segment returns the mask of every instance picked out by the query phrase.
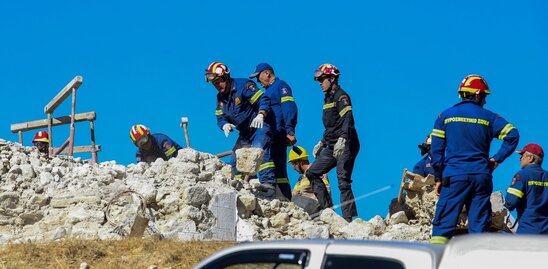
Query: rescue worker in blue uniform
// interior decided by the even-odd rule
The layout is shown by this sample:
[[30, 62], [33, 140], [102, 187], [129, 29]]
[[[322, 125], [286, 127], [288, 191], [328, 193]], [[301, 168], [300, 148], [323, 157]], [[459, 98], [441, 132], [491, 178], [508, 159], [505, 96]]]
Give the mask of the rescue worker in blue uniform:
[[219, 62], [212, 62], [205, 72], [206, 82], [211, 82], [218, 91], [217, 98], [217, 106], [216, 110], [217, 124], [227, 137], [232, 130], [236, 128], [239, 132], [239, 136], [233, 150], [231, 162], [235, 176], [241, 176], [236, 169], [236, 158], [235, 151], [240, 148], [249, 147], [262, 148], [264, 151], [264, 156], [257, 175], [261, 184], [257, 189], [263, 192], [268, 196], [275, 196], [276, 180], [274, 172], [275, 165], [272, 159], [272, 155], [271, 151], [273, 134], [270, 127], [275, 125], [272, 116], [269, 116], [270, 102], [269, 98], [263, 91], [259, 90], [254, 82], [245, 78], [230, 78], [230, 71], [227, 66]]
[[429, 174], [434, 175], [434, 171], [431, 164], [431, 159], [432, 161], [430, 148], [431, 146], [431, 136], [430, 134], [422, 144], [418, 146], [421, 151], [421, 155], [425, 156], [416, 164], [415, 165], [412, 172], [416, 174], [418, 174], [424, 177], [425, 177]]
[[[483, 108], [486, 102], [486, 97], [490, 92], [487, 83], [480, 75], [469, 75], [462, 80], [458, 91], [462, 101], [441, 113], [435, 122], [432, 134], [432, 164], [436, 181], [436, 186], [440, 194], [433, 222], [431, 243], [444, 244], [452, 237], [460, 214], [464, 205], [468, 210], [468, 233], [479, 233], [488, 231], [491, 221], [491, 210], [490, 197], [493, 188], [492, 181], [492, 171], [514, 151], [519, 141], [519, 134], [516, 128], [499, 115]], [[502, 140], [502, 145], [497, 153], [489, 157], [491, 141], [495, 138]]]
[[314, 79], [319, 82], [322, 89], [325, 95], [323, 109], [323, 124], [325, 128], [322, 139], [317, 143], [313, 150], [313, 154], [316, 158], [315, 162], [311, 164], [310, 168], [306, 172], [306, 176], [310, 181], [314, 192], [322, 208], [332, 207], [333, 203], [325, 185], [322, 179], [323, 175], [328, 173], [332, 168], [336, 167], [337, 171], [338, 186], [340, 191], [341, 206], [343, 218], [348, 222], [352, 222], [352, 217], [357, 216], [357, 211], [354, 197], [351, 186], [354, 163], [360, 148], [360, 144], [354, 124], [354, 120], [351, 101], [349, 95], [339, 86], [338, 81], [340, 74], [339, 70], [332, 64], [322, 64], [315, 72]]
[[271, 114], [274, 118], [275, 126], [272, 126], [273, 134], [273, 144], [271, 152], [275, 166], [275, 174], [278, 186], [283, 195], [290, 200], [292, 193], [288, 178], [286, 161], [287, 157], [287, 147], [296, 144], [295, 129], [297, 122], [298, 110], [290, 87], [287, 83], [276, 76], [272, 67], [267, 63], [262, 63], [256, 66], [255, 72], [248, 77], [251, 79], [256, 78], [257, 80], [266, 91], [266, 95], [270, 98], [270, 110]]
[[178, 150], [182, 148], [174, 141], [164, 134], [159, 133], [151, 134], [149, 128], [143, 125], [140, 124], [132, 126], [130, 133], [130, 137], [133, 142], [138, 148], [136, 155], [136, 162], [145, 162], [150, 163], [155, 161], [156, 159], [161, 158], [165, 160], [178, 156]]
[[505, 205], [510, 211], [516, 209], [518, 226], [516, 234], [548, 234], [548, 172], [541, 167], [544, 156], [543, 149], [537, 144], [532, 143], [527, 145], [522, 149], [516, 152], [520, 155], [521, 170], [513, 177], [511, 185], [507, 190]]

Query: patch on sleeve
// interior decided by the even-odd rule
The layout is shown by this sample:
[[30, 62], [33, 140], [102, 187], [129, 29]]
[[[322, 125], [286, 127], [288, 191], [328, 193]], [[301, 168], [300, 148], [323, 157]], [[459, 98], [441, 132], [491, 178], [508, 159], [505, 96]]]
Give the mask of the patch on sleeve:
[[251, 82], [247, 82], [245, 87], [246, 89], [251, 91], [253, 92], [257, 90], [255, 83], [250, 81]]
[[238, 105], [242, 102], [241, 101], [238, 96], [237, 98], [236, 96], [235, 100], [235, 104]]
[[347, 95], [343, 95], [339, 97], [338, 100], [340, 102], [344, 105], [346, 106], [349, 105], [349, 99]]
[[162, 146], [164, 150], [165, 151], [166, 151], [172, 148], [173, 147], [170, 142], [166, 141], [165, 141]]
[[515, 174], [512, 180], [511, 186], [515, 185], [516, 182], [520, 180], [521, 180], [521, 176], [519, 174]]
[[282, 96], [283, 95], [287, 95], [288, 93], [288, 89], [284, 87], [284, 88], [281, 89]]
[[222, 109], [224, 105], [223, 102], [218, 102], [218, 107]]

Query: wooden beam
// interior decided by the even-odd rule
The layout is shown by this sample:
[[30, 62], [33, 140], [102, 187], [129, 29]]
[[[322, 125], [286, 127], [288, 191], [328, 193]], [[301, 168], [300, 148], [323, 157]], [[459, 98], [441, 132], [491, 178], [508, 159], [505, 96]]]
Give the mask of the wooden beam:
[[[12, 124], [11, 127], [11, 133], [15, 133], [19, 131], [26, 131], [43, 128], [48, 127], [48, 119], [44, 119], [38, 120], [28, 122]], [[87, 112], [75, 114], [74, 120], [75, 122], [90, 121], [94, 121], [96, 118], [96, 112]], [[52, 126], [56, 126], [66, 124], [71, 124], [71, 116], [60, 116], [62, 117], [52, 118]]]
[[[91, 146], [75, 146], [73, 149], [73, 153], [78, 153], [93, 152], [97, 152], [101, 151], [101, 145], [96, 145], [95, 148]], [[60, 154], [68, 154], [69, 150], [70, 149], [66, 148], [64, 150], [59, 153]], [[53, 150], [57, 150], [57, 147], [56, 149]]]
[[72, 92], [73, 87], [75, 90], [79, 88], [83, 81], [83, 77], [81, 76], [76, 76], [73, 80], [66, 85], [52, 100], [44, 107], [44, 112], [45, 114], [52, 113]]

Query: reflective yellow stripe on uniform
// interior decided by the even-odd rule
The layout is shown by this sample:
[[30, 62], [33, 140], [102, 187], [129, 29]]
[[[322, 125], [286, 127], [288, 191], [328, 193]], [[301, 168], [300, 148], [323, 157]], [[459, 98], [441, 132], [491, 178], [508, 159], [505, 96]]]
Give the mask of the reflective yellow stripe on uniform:
[[277, 182], [278, 184], [283, 183], [289, 183], [289, 182], [288, 178], [277, 178]]
[[294, 102], [294, 98], [291, 96], [285, 96], [281, 98], [281, 99], [282, 104], [283, 102], [292, 101]]
[[262, 163], [259, 167], [259, 171], [261, 171], [268, 168], [274, 168], [275, 166], [274, 162], [265, 162], [267, 163]]
[[301, 189], [300, 181], [298, 181], [295, 186], [293, 190], [297, 192]]
[[165, 150], [165, 155], [169, 157], [169, 156], [173, 154], [176, 150], [175, 146], [172, 146], [171, 148], [166, 151]]
[[433, 136], [439, 137], [440, 138], [445, 139], [445, 131], [437, 129], [433, 129], [432, 133], [430, 134]]
[[216, 109], [215, 114], [218, 116], [223, 114], [223, 111], [221, 110], [217, 110]]
[[443, 236], [432, 236], [431, 240], [430, 241], [431, 244], [447, 244], [449, 240], [449, 239]]
[[259, 90], [251, 97], [250, 102], [252, 104], [253, 104], [263, 95], [263, 91]]
[[323, 110], [335, 107], [335, 102], [331, 102], [333, 103], [328, 103], [323, 105], [323, 109], [325, 109]]
[[340, 117], [343, 117], [348, 111], [352, 110], [352, 107], [350, 106], [348, 106], [346, 107], [339, 112]]
[[511, 187], [507, 189], [507, 193], [513, 194], [514, 195], [518, 197], [518, 198], [522, 198], [524, 195], [524, 193], [520, 190], [515, 188], [511, 188]]
[[511, 130], [515, 128], [512, 124], [508, 123], [501, 131], [498, 137], [498, 139], [503, 140], [508, 134]]

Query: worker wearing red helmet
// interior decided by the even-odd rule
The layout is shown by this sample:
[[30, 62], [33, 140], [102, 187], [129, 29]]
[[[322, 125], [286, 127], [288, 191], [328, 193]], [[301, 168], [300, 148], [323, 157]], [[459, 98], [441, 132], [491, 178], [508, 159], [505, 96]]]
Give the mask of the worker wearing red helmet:
[[277, 180], [274, 173], [275, 166], [271, 152], [273, 133], [270, 127], [275, 125], [274, 120], [269, 114], [270, 106], [270, 100], [268, 96], [261, 91], [253, 81], [246, 78], [231, 78], [229, 69], [225, 64], [218, 62], [212, 62], [205, 71], [206, 82], [211, 82], [218, 91], [217, 98], [217, 105], [216, 112], [217, 124], [227, 137], [236, 128], [239, 132], [239, 136], [234, 147], [231, 162], [235, 176], [241, 178], [241, 174], [236, 170], [236, 157], [235, 153], [237, 149], [250, 146], [263, 149], [264, 154], [257, 175], [261, 184], [256, 188], [263, 193], [265, 197], [275, 197]]
[[40, 131], [36, 133], [32, 141], [34, 146], [42, 153], [44, 154], [48, 154], [49, 152], [49, 134], [45, 131]]
[[159, 158], [166, 160], [178, 156], [178, 150], [182, 148], [174, 141], [165, 134], [159, 133], [151, 134], [149, 128], [143, 125], [139, 124], [132, 126], [129, 134], [132, 141], [138, 149], [136, 155], [136, 162], [145, 162], [150, 163]]
[[526, 145], [523, 149], [516, 151], [520, 155], [521, 170], [514, 175], [510, 186], [507, 190], [505, 205], [510, 211], [516, 209], [518, 226], [516, 234], [548, 234], [548, 172], [541, 167], [544, 156], [544, 152], [541, 146], [537, 144], [531, 143]]
[[321, 177], [335, 167], [337, 171], [338, 185], [341, 196], [341, 206], [343, 218], [348, 222], [352, 222], [352, 217], [357, 216], [357, 210], [351, 186], [352, 180], [351, 178], [355, 160], [359, 151], [360, 144], [354, 122], [351, 100], [349, 96], [339, 85], [339, 80], [340, 72], [333, 64], [323, 64], [315, 71], [314, 80], [319, 82], [321, 88], [325, 95], [323, 109], [323, 122], [325, 129], [322, 138], [313, 149], [313, 153], [316, 158], [316, 160], [306, 172], [306, 176], [310, 181], [315, 194], [322, 208], [332, 207], [333, 205], [331, 198]]
[[[493, 170], [509, 156], [515, 149], [519, 141], [519, 134], [517, 129], [498, 114], [492, 112], [482, 107], [486, 104], [486, 97], [490, 94], [490, 90], [485, 80], [480, 75], [469, 75], [464, 78], [459, 87], [458, 92], [462, 101], [441, 113], [435, 122], [432, 134], [432, 163], [439, 193], [440, 193], [433, 222], [431, 243], [444, 244], [452, 237], [460, 214], [465, 204], [468, 211], [468, 232], [473, 233], [487, 232], [491, 223], [491, 211], [490, 196], [493, 190], [492, 177]], [[502, 139], [502, 145], [496, 154], [490, 156], [490, 145], [494, 138]]]

